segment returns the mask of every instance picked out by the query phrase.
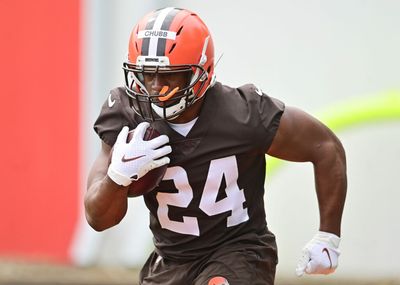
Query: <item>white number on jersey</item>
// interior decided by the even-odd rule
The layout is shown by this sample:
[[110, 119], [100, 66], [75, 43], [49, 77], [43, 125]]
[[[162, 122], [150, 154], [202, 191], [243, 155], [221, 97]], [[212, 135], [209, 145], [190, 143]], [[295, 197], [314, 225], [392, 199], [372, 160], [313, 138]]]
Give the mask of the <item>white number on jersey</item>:
[[186, 172], [182, 167], [177, 166], [168, 168], [164, 176], [163, 180], [169, 180], [173, 179], [175, 186], [179, 193], [163, 193], [161, 192], [157, 193], [157, 198], [159, 206], [157, 213], [160, 223], [162, 227], [179, 233], [195, 235], [199, 236], [199, 228], [197, 218], [193, 217], [189, 217], [183, 216], [183, 222], [173, 221], [169, 219], [168, 214], [168, 205], [185, 208], [187, 207], [193, 198], [193, 192], [191, 186], [189, 185], [188, 178]]
[[[249, 219], [247, 209], [242, 207], [245, 200], [243, 189], [239, 189], [237, 184], [238, 172], [237, 162], [235, 156], [231, 156], [223, 158], [210, 161], [210, 166], [205, 185], [200, 202], [199, 208], [209, 216], [211, 216], [226, 212], [231, 211], [231, 215], [227, 219], [227, 227], [235, 226]], [[177, 166], [168, 168], [163, 180], [173, 180], [178, 193], [157, 193], [157, 198], [159, 205], [157, 213], [161, 226], [166, 229], [179, 233], [200, 236], [200, 231], [196, 217], [191, 217], [183, 216], [183, 222], [175, 221], [170, 220], [168, 216], [168, 205], [184, 208], [187, 208], [193, 198], [193, 191], [189, 183], [186, 171], [181, 167]], [[225, 198], [217, 202], [217, 195], [224, 177], [226, 182]]]

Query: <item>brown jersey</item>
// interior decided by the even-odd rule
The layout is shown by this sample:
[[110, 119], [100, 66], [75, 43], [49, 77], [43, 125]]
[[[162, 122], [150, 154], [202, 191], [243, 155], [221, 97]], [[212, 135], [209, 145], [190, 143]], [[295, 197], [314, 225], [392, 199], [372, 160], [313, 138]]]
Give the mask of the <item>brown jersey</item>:
[[[157, 188], [143, 197], [150, 212], [150, 227], [153, 233], [156, 250], [161, 256], [176, 260], [191, 260], [210, 253], [217, 247], [238, 244], [252, 244], [263, 243], [262, 238], [267, 232], [264, 203], [265, 161], [265, 153], [269, 148], [276, 133], [284, 107], [283, 103], [262, 93], [255, 86], [250, 84], [237, 88], [232, 88], [217, 82], [206, 94], [199, 118], [186, 137], [176, 132], [164, 121], [158, 121], [151, 123], [159, 132], [169, 136], [172, 152], [169, 156], [171, 160], [164, 178]], [[119, 132], [124, 125], [134, 128], [143, 120], [132, 110], [132, 103], [122, 87], [112, 90], [108, 99], [105, 103], [95, 124], [94, 129], [105, 143], [113, 145]]]

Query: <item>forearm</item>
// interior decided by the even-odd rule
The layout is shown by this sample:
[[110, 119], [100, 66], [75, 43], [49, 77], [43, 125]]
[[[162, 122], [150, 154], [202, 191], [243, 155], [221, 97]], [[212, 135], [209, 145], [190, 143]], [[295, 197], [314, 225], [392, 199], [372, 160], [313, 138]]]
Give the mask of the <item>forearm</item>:
[[127, 210], [127, 187], [123, 187], [116, 184], [105, 174], [105, 177], [90, 184], [85, 195], [85, 212], [87, 221], [95, 230], [100, 231], [111, 227], [119, 223], [125, 215]]
[[333, 233], [340, 236], [341, 232], [341, 222], [345, 201], [347, 188], [346, 167], [346, 160], [344, 151], [340, 143], [338, 142], [325, 148], [325, 154], [321, 159], [314, 163], [315, 180], [320, 216], [320, 230], [323, 231]]

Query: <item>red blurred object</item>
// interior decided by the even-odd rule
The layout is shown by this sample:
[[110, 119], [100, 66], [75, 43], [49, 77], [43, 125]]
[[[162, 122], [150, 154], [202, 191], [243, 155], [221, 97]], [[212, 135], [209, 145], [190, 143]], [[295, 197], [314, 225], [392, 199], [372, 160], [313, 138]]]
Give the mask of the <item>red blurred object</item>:
[[81, 10], [83, 0], [58, 1], [50, 0], [31, 1], [27, 0], [0, 0], [0, 37], [2, 41], [0, 59], [1, 100], [4, 104], [0, 116], [2, 124], [2, 138], [0, 144], [3, 162], [0, 166], [2, 195], [0, 201], [0, 256], [22, 259], [71, 263], [71, 245], [76, 237], [76, 230], [80, 223], [82, 198], [81, 193], [82, 180], [80, 137], [82, 125], [80, 115], [82, 108], [81, 101], [80, 71], [82, 67], [80, 61], [82, 27], [80, 17], [84, 14]]

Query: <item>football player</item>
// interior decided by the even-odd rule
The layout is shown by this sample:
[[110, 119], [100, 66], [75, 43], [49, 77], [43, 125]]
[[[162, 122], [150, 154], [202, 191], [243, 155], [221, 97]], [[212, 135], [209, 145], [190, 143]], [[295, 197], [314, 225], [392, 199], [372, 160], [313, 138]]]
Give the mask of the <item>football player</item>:
[[[214, 71], [214, 46], [209, 30], [199, 16], [188, 10], [169, 7], [151, 12], [141, 19], [130, 34], [128, 59], [124, 64], [125, 86], [111, 90], [93, 127], [102, 141], [101, 150], [90, 171], [85, 201], [87, 222], [96, 230], [101, 231], [120, 223], [127, 211], [128, 190], [132, 182], [141, 178], [152, 169], [169, 164], [161, 182], [155, 189], [143, 195], [150, 217], [150, 227], [154, 237], [154, 249], [140, 272], [140, 284], [193, 284], [197, 285], [218, 284], [274, 284], [275, 272], [278, 259], [275, 237], [267, 227], [264, 204], [265, 154], [289, 161], [313, 163], [315, 176], [315, 183], [320, 215], [320, 225], [315, 235], [304, 248], [295, 272], [300, 276], [304, 274], [328, 274], [334, 272], [338, 264], [341, 222], [347, 186], [345, 152], [339, 140], [326, 126], [302, 110], [284, 105], [281, 101], [265, 94], [258, 88], [250, 84], [234, 88], [216, 81]], [[163, 135], [147, 141], [142, 138], [149, 125]], [[134, 138], [128, 144], [127, 135], [129, 129], [135, 129]]]

